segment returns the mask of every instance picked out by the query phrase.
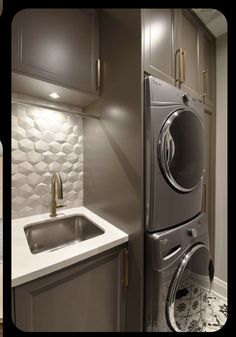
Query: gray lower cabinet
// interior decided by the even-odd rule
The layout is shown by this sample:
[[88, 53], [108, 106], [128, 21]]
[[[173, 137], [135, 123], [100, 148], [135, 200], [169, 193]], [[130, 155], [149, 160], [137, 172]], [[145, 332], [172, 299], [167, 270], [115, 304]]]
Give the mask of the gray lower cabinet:
[[108, 331], [112, 332], [125, 330], [126, 287], [124, 273], [126, 269], [124, 263], [127, 250], [124, 245], [106, 252], [61, 270], [19, 286], [13, 288], [13, 302], [12, 314], [15, 324], [20, 330], [27, 331], [68, 331]]
[[98, 95], [97, 80], [97, 61], [99, 57], [99, 23], [97, 10], [92, 9], [67, 9], [26, 9], [21, 11], [14, 17], [12, 25], [12, 71], [58, 85], [84, 92], [90, 93]]

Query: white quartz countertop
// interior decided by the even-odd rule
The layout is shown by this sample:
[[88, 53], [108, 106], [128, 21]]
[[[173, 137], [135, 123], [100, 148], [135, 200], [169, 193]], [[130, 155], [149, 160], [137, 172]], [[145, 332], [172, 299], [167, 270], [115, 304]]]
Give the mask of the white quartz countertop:
[[96, 214], [84, 207], [65, 209], [62, 211], [58, 211], [58, 214], [57, 218], [70, 215], [84, 215], [92, 222], [105, 231], [104, 233], [96, 237], [70, 245], [61, 248], [53, 251], [46, 251], [36, 254], [32, 254], [29, 247], [24, 230], [24, 226], [31, 224], [47, 220], [52, 220], [49, 214], [45, 214], [16, 219], [12, 220], [12, 287], [14, 287], [27, 282], [61, 269], [105, 251], [128, 241], [128, 234], [120, 230]]

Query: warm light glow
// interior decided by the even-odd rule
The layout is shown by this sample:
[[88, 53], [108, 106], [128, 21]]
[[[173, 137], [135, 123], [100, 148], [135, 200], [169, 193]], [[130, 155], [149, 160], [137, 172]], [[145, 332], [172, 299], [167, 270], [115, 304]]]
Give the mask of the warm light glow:
[[165, 22], [159, 21], [154, 21], [152, 24], [151, 30], [152, 34], [151, 35], [152, 43], [157, 44], [159, 45], [164, 37], [166, 32], [166, 29]]
[[60, 97], [56, 92], [51, 92], [53, 93], [49, 93], [49, 96], [53, 98], [54, 99], [56, 99]]

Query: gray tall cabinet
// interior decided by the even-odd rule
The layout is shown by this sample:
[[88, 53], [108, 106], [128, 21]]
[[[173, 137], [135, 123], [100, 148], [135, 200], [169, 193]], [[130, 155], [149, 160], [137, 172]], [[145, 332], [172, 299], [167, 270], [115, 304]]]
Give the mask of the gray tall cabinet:
[[144, 9], [142, 12], [143, 46], [144, 44], [143, 57], [143, 63], [145, 71], [171, 84], [175, 85], [175, 51], [177, 48], [176, 42], [177, 42], [176, 12], [172, 9]]
[[143, 60], [144, 70], [148, 73], [179, 87], [186, 91], [191, 95], [201, 100], [206, 104], [211, 106], [215, 106], [215, 40], [195, 16], [189, 10], [183, 9], [142, 9], [143, 31]]
[[215, 40], [205, 29], [201, 28], [199, 35], [199, 42], [200, 40], [199, 46], [200, 60], [199, 64], [200, 72], [199, 72], [201, 77], [200, 80], [200, 92], [202, 96], [204, 104], [208, 107], [215, 108], [216, 104], [216, 51]]
[[215, 158], [215, 120], [216, 94], [216, 54], [215, 39], [209, 32], [191, 10], [183, 9], [142, 9], [143, 33], [143, 65], [144, 71], [182, 89], [187, 92], [192, 96], [203, 102], [205, 131], [206, 137], [205, 141], [206, 157], [206, 170], [204, 180], [203, 209], [208, 215], [210, 246], [212, 256], [214, 256], [214, 184], [215, 170], [214, 166]]

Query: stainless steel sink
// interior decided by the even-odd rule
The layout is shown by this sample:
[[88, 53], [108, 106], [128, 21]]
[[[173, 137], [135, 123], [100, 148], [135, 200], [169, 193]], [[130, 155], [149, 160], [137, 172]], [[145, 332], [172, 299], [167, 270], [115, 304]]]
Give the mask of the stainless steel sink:
[[25, 226], [24, 229], [28, 243], [30, 249], [33, 254], [36, 254], [45, 251], [52, 251], [75, 243], [93, 238], [100, 235], [105, 232], [85, 217], [80, 215], [78, 216], [73, 215], [73, 216], [64, 217], [36, 223]]

